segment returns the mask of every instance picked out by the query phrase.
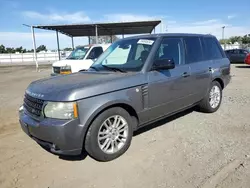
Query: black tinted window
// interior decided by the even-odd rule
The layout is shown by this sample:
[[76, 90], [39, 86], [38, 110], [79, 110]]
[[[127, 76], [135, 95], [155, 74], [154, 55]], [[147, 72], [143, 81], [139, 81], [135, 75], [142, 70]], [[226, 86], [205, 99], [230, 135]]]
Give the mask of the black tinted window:
[[156, 55], [155, 59], [173, 59], [176, 65], [180, 64], [182, 63], [183, 51], [183, 47], [181, 39], [177, 38], [164, 38], [160, 46]]
[[189, 37], [185, 38], [186, 49], [187, 57], [187, 63], [191, 63], [198, 62], [203, 60], [203, 57], [202, 52], [200, 39], [197, 37]]
[[250, 53], [246, 50], [240, 50], [240, 54], [247, 54]]
[[95, 59], [99, 57], [103, 52], [103, 51], [102, 47], [94, 47], [91, 51], [88, 57], [88, 59]]
[[217, 45], [219, 45], [216, 40], [215, 38], [214, 38], [207, 37], [203, 38], [203, 44], [204, 56], [205, 60], [219, 59], [224, 57], [223, 56], [219, 46]]

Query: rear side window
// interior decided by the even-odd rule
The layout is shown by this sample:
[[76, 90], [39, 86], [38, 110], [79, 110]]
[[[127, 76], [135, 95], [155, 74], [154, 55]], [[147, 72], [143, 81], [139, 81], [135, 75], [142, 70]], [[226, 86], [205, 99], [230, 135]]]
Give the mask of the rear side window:
[[250, 53], [246, 50], [240, 50], [240, 54], [247, 54]]
[[186, 51], [187, 55], [187, 63], [193, 63], [198, 62], [203, 60], [202, 48], [201, 47], [201, 42], [199, 37], [189, 37], [185, 38]]
[[230, 54], [232, 54], [232, 50], [226, 50], [225, 53]]
[[209, 37], [204, 37], [203, 40], [203, 49], [204, 59], [207, 60], [218, 59], [223, 58], [222, 52], [221, 51], [216, 40], [216, 39]]

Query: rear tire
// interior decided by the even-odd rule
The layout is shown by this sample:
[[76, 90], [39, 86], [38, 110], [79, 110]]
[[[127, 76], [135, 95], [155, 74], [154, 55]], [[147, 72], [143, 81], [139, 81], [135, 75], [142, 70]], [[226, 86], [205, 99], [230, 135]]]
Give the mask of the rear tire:
[[106, 110], [100, 114], [95, 118], [88, 131], [86, 136], [85, 143], [85, 149], [91, 157], [98, 161], [102, 161], [104, 162], [113, 160], [117, 158], [126, 152], [129, 147], [130, 146], [133, 134], [133, 123], [132, 119], [130, 115], [127, 111], [122, 108], [118, 107], [114, 107]]
[[213, 81], [211, 84], [209, 91], [202, 101], [201, 101], [199, 105], [198, 105], [201, 111], [207, 113], [211, 113], [216, 112], [219, 108], [221, 104], [222, 98], [222, 88], [220, 84], [216, 81]]

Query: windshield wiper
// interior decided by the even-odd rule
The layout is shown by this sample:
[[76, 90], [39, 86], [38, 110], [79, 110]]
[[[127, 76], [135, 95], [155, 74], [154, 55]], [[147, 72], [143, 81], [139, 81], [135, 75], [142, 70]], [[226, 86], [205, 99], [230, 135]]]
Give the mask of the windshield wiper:
[[73, 57], [69, 57], [65, 59], [71, 60], [75, 60], [77, 59]]
[[115, 67], [111, 67], [106, 65], [101, 65], [105, 68], [116, 72], [118, 71], [123, 73], [127, 72], [123, 70]]
[[89, 67], [95, 70], [96, 71], [100, 71], [95, 67], [93, 66]]

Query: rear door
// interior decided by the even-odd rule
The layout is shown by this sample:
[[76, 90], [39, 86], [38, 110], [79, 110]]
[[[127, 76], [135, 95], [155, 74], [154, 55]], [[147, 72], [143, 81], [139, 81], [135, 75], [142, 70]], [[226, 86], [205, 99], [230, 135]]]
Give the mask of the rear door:
[[206, 93], [209, 86], [211, 80], [212, 62], [212, 58], [204, 58], [208, 55], [203, 53], [205, 53], [207, 49], [204, 48], [205, 44], [204, 46], [205, 41], [201, 40], [203, 39], [199, 37], [186, 37], [184, 41], [185, 41], [186, 51], [186, 55], [187, 59], [186, 63], [190, 66], [191, 72], [191, 81], [189, 85], [192, 91], [191, 99], [192, 103], [195, 103], [202, 99]]

